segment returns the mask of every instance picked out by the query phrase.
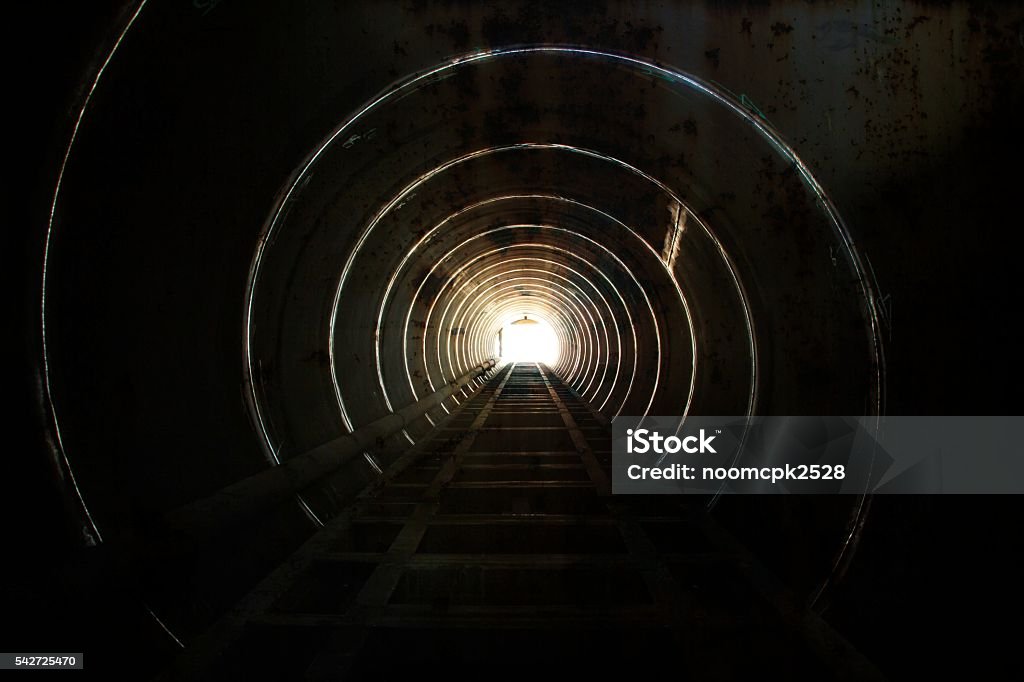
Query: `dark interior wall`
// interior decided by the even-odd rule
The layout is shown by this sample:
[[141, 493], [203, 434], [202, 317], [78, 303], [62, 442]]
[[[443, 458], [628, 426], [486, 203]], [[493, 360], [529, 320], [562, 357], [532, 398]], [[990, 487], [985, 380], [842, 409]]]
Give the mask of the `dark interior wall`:
[[[356, 8], [276, 9], [221, 3], [208, 12], [178, 3], [148, 6], [137, 27], [148, 44], [123, 44], [136, 59], [112, 62], [104, 87], [128, 93], [99, 92], [89, 134], [99, 142], [115, 135], [121, 144], [82, 151], [106, 158], [105, 196], [91, 191], [68, 195], [67, 214], [116, 204], [119, 212], [78, 231], [85, 251], [68, 246], [65, 269], [55, 270], [68, 297], [60, 305], [57, 375], [69, 453], [90, 463], [80, 480], [113, 535], [134, 533], [137, 516], [191, 499], [266, 465], [238, 392], [243, 378], [238, 352], [240, 303], [256, 232], [272, 209], [274, 196], [308, 151], [347, 114], [389, 82], [457, 53], [487, 46], [534, 42], [588, 44], [635, 53], [714, 81], [751, 102], [791, 142], [833, 198], [877, 276], [888, 326], [887, 413], [1019, 413], [1014, 337], [1002, 322], [1016, 308], [1013, 146], [1021, 95], [1020, 9], [969, 5], [859, 4], [677, 5], [673, 3], [578, 3], [568, 12], [540, 3], [489, 5], [375, 3]], [[993, 604], [1020, 597], [1011, 573], [1021, 558], [1011, 530], [1021, 510], [1017, 501], [962, 500], [882, 501], [846, 593], [835, 604], [868, 649], [901, 660], [873, 627], [883, 613], [893, 630], [923, 628], [941, 642], [951, 642], [963, 629], [934, 625], [938, 618], [983, 619]], [[46, 54], [25, 70], [26, 134], [18, 142], [26, 183], [11, 236], [28, 349], [20, 363], [22, 424], [33, 424], [31, 397], [37, 389], [40, 233], [81, 80], [98, 44], [110, 40], [109, 26], [128, 17], [119, 7], [81, 17], [69, 6], [62, 15], [25, 17]], [[64, 527], [63, 501], [53, 493], [38, 432], [27, 427], [28, 444], [17, 461], [39, 494], [17, 498], [31, 513], [27, 565], [60, 555], [50, 537], [80, 538]], [[968, 575], [967, 587], [940, 599], [934, 596], [955, 575]], [[283, 536], [310, 527], [297, 511], [278, 530]], [[186, 186], [160, 186], [163, 173], [190, 178]], [[75, 591], [76, 583], [49, 571], [50, 584]], [[287, 136], [265, 121], [287, 120]], [[368, 400], [364, 420], [383, 409]], [[183, 262], [195, 276], [172, 276]], [[127, 184], [150, 192], [118, 193]]]

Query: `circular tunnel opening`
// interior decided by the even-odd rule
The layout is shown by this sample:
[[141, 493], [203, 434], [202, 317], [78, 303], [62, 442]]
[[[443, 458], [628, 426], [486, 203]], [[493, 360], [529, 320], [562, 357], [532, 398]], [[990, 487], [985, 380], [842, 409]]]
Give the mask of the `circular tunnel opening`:
[[[127, 135], [117, 115], [87, 117], [59, 188], [49, 236], [43, 306], [46, 380], [58, 448], [87, 518], [82, 530], [94, 538], [131, 532], [140, 519], [161, 517], [289, 463], [321, 462], [340, 440], [358, 434], [356, 454], [304, 481], [290, 503], [212, 550], [233, 571], [211, 571], [180, 606], [171, 567], [152, 573], [154, 604], [177, 631], [199, 632], [272, 562], [345, 511], [411, 450], [454, 428], [474, 428], [459, 409], [494, 380], [495, 363], [542, 363], [552, 371], [519, 369], [523, 394], [580, 400], [580, 422], [628, 415], [879, 414], [884, 404], [884, 372], [874, 291], [856, 247], [832, 203], [793, 148], [761, 117], [721, 87], [637, 56], [574, 46], [530, 45], [456, 55], [408, 75], [353, 109], [336, 112], [298, 142], [262, 139], [275, 158], [228, 125], [204, 128], [199, 115], [173, 127], [162, 119], [139, 119], [148, 145], [112, 144]], [[813, 503], [715, 499], [720, 517], [774, 547], [801, 594], [817, 595], [849, 552], [866, 507], [857, 497]], [[148, 78], [114, 81], [100, 100], [128, 108], [164, 98], [160, 84], [180, 67], [142, 60]], [[287, 123], [292, 107], [260, 109], [242, 98], [238, 114]], [[147, 181], [155, 146], [169, 154], [159, 182]], [[208, 154], [226, 162], [215, 178], [192, 172]], [[111, 397], [104, 405], [77, 399], [97, 392]], [[203, 507], [202, 523], [214, 524], [213, 506]], [[169, 202], [168, 187], [191, 200]], [[806, 544], [807, 529], [828, 541]]]
[[545, 364], [558, 368], [560, 349], [559, 339], [551, 325], [542, 318], [531, 317], [529, 313], [524, 313], [522, 317], [504, 323], [496, 336], [496, 357], [507, 362], [532, 362]]
[[[882, 398], [881, 361], [874, 296], [859, 255], [832, 204], [797, 155], [765, 121], [720, 88], [686, 74], [627, 55], [570, 46], [523, 46], [459, 56], [403, 79], [366, 103], [317, 144], [280, 191], [251, 262], [245, 314], [244, 360], [251, 411], [271, 463], [303, 451], [417, 401], [494, 356], [493, 329], [508, 312], [507, 301], [523, 298], [548, 320], [559, 341], [558, 375], [604, 415], [878, 413]], [[444, 404], [402, 434], [411, 443], [426, 433], [449, 408]]]

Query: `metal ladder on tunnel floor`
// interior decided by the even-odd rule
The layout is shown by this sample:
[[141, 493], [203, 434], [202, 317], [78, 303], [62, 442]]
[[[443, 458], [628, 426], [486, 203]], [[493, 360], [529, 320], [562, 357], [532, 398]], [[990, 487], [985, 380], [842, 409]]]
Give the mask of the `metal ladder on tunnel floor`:
[[877, 679], [878, 673], [820, 619], [799, 607], [759, 569], [747, 552], [708, 520], [700, 506], [679, 496], [610, 497], [611, 437], [608, 423], [542, 364], [508, 364], [384, 474], [380, 483], [365, 491], [347, 511], [328, 523], [185, 652], [166, 677], [170, 679], [235, 679], [251, 673], [283, 679], [379, 679], [440, 664], [449, 672], [566, 670], [605, 674], [613, 669], [670, 669], [702, 679], [746, 678], [770, 668], [774, 675]]

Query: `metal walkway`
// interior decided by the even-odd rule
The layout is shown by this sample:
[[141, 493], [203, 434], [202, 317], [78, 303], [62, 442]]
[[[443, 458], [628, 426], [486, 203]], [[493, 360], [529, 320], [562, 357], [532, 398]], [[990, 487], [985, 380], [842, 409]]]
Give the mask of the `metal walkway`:
[[612, 498], [609, 491], [611, 437], [607, 423], [541, 364], [506, 365], [432, 433], [386, 472], [380, 483], [364, 492], [350, 509], [315, 535], [206, 634], [188, 647], [167, 679], [238, 679], [251, 675], [281, 679], [383, 679], [432, 667], [456, 679], [554, 670], [606, 675], [612, 670], [672, 670], [701, 679], [747, 678], [770, 670], [773, 676], [866, 679], [878, 674], [818, 617], [796, 606], [695, 504], [676, 496]]

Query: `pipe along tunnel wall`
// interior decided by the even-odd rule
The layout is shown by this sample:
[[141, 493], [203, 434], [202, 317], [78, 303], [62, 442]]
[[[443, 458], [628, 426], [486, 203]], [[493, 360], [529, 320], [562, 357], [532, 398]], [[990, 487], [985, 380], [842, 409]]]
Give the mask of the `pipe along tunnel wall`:
[[[469, 53], [407, 75], [319, 133], [289, 166], [247, 172], [248, 151], [219, 156], [237, 177], [213, 188], [194, 175], [218, 132], [180, 110], [175, 128], [142, 116], [147, 144], [105, 144], [136, 133], [121, 126], [131, 108], [160, 98], [161, 67], [143, 58], [123, 68], [157, 68], [131, 102], [103, 92], [114, 113], [89, 118], [64, 176], [48, 251], [45, 307], [47, 378], [60, 454], [73, 478], [86, 542], [143, 542], [167, 515], [272, 470], [413, 405], [422, 405], [353, 449], [366, 456], [347, 457], [294, 485], [302, 494], [259, 510], [213, 542], [144, 566], [141, 591], [183, 637], [200, 631], [323, 521], [336, 515], [410, 445], [423, 439], [469, 392], [431, 397], [490, 365], [499, 329], [525, 315], [545, 320], [559, 340], [554, 372], [572, 392], [608, 419], [620, 414], [863, 414], [883, 408], [884, 373], [874, 289], [857, 248], [827, 196], [795, 152], [757, 112], [714, 84], [637, 57], [574, 47], [535, 46]], [[865, 510], [860, 499], [729, 501], [715, 509], [724, 522], [765, 545], [774, 568], [812, 597], [827, 584]], [[89, 166], [100, 157], [119, 177], [99, 184]], [[807, 531], [831, 540], [793, 551]], [[106, 395], [104, 403], [70, 403], [66, 395]], [[247, 205], [253, 196], [276, 196], [272, 204]]]

